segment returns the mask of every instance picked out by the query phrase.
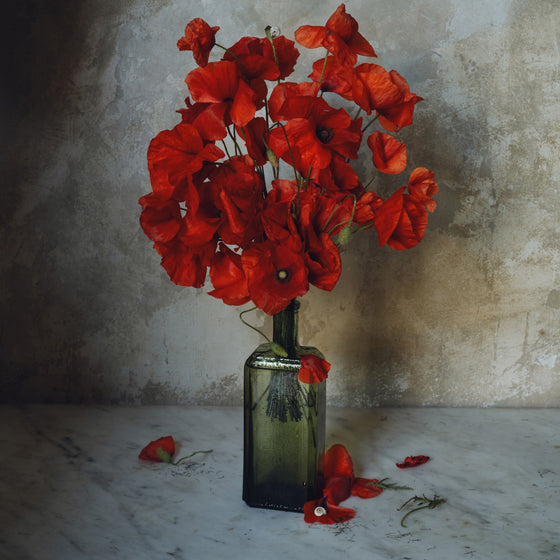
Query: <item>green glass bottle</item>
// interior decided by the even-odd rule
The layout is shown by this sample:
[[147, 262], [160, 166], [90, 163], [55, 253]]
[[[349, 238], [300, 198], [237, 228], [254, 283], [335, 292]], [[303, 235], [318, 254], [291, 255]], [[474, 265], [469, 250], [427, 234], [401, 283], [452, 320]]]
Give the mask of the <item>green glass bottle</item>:
[[314, 354], [323, 358], [322, 354], [313, 347], [300, 347], [298, 343], [298, 315], [299, 303], [295, 299], [287, 308], [273, 317], [273, 342], [283, 347], [287, 353], [287, 357], [281, 357], [273, 352], [269, 343], [260, 345], [246, 361], [244, 373], [244, 465], [243, 498], [249, 506], [302, 512], [304, 502], [322, 497], [325, 435], [326, 382], [307, 384], [299, 382], [300, 357], [305, 354]]

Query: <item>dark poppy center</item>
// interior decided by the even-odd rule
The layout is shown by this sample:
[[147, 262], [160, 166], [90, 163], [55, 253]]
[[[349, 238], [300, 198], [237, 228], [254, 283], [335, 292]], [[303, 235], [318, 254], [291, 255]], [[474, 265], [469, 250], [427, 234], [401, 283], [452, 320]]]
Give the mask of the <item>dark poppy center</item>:
[[288, 281], [290, 274], [288, 270], [284, 269], [281, 269], [276, 272], [276, 278], [278, 281], [283, 283]]
[[325, 144], [329, 143], [332, 139], [334, 135], [334, 132], [332, 128], [317, 127], [316, 132], [316, 134], [319, 140], [324, 144]]

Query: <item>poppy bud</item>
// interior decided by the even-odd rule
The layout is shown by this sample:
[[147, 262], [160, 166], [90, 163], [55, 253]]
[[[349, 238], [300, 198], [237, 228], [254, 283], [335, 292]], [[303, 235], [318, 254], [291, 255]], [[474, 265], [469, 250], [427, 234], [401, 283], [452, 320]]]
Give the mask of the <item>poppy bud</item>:
[[340, 232], [337, 238], [337, 243], [341, 245], [345, 244], [349, 239], [352, 233], [350, 225], [346, 225]]
[[274, 353], [275, 354], [280, 357], [286, 357], [289, 355], [288, 354], [284, 348], [279, 344], [275, 342], [271, 342], [270, 345], [271, 348]]
[[266, 151], [268, 160], [274, 168], [278, 168], [279, 166], [279, 162], [277, 157], [274, 153], [269, 147]]
[[156, 451], [157, 455], [161, 460], [163, 462], [167, 463], [171, 463], [172, 461], [170, 454], [162, 448], [158, 448]]

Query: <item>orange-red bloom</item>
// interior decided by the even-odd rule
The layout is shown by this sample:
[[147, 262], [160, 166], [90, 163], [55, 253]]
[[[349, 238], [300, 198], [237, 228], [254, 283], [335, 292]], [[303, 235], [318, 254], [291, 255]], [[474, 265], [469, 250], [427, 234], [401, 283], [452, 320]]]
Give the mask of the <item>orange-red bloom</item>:
[[195, 248], [185, 245], [179, 238], [175, 238], [169, 243], [163, 243], [155, 242], [154, 247], [161, 256], [161, 264], [168, 274], [171, 280], [178, 285], [199, 288], [203, 286], [206, 276], [207, 268], [211, 263], [216, 247], [216, 242], [215, 240], [205, 245]]
[[282, 243], [276, 243], [269, 240], [259, 243], [254, 243], [248, 248], [243, 251], [241, 258], [244, 271], [247, 278], [248, 290], [254, 304], [268, 314], [273, 315], [286, 308], [293, 299], [304, 295], [309, 290], [308, 275], [301, 249], [296, 239]]
[[237, 63], [231, 61], [223, 60], [207, 64], [205, 67], [195, 69], [188, 74], [185, 80], [188, 86], [193, 100], [197, 102], [216, 104], [220, 110], [224, 109], [224, 123], [227, 127], [231, 122], [241, 127], [246, 125], [254, 116], [257, 109], [256, 103], [257, 95], [243, 79]]
[[379, 65], [366, 63], [356, 67], [352, 93], [355, 102], [370, 115], [373, 110], [379, 112], [379, 122], [386, 129], [392, 131], [397, 130], [411, 124], [415, 106], [422, 98], [410, 92], [409, 86], [405, 79], [395, 70], [388, 72]]
[[318, 383], [327, 378], [331, 366], [329, 362], [319, 357], [312, 354], [305, 354], [300, 359], [301, 367], [299, 371], [299, 380], [304, 383]]
[[375, 213], [374, 224], [378, 234], [379, 246], [387, 244], [393, 249], [402, 250], [414, 247], [421, 241], [428, 223], [427, 212], [423, 205], [410, 195], [403, 193], [406, 187], [402, 187], [390, 196]]
[[189, 123], [180, 123], [171, 130], [165, 130], [159, 133], [151, 142], [148, 149], [148, 167], [153, 190], [161, 199], [170, 199], [177, 188], [185, 188], [193, 174], [201, 169], [205, 161], [214, 162], [224, 156], [222, 150], [212, 144], [205, 144], [196, 128]]
[[241, 256], [233, 251], [223, 244], [220, 244], [219, 250], [214, 257], [212, 265], [210, 268], [210, 276], [214, 289], [208, 294], [221, 300], [228, 305], [241, 305], [248, 302], [250, 298], [247, 287], [247, 283], [241, 262]]
[[296, 30], [295, 37], [297, 42], [308, 48], [317, 48], [322, 46], [339, 59], [342, 64], [353, 66], [357, 60], [357, 54], [372, 57], [376, 56], [374, 49], [364, 37], [358, 31], [358, 23], [351, 15], [346, 13], [344, 4], [341, 4], [328, 20], [325, 26], [316, 26], [304, 25]]
[[407, 161], [407, 157], [405, 144], [400, 142], [389, 134], [376, 131], [367, 139], [367, 143], [373, 154], [373, 163], [379, 171], [389, 174], [400, 174], [406, 167]]
[[402, 250], [413, 247], [422, 240], [428, 221], [427, 211], [433, 211], [437, 205], [431, 196], [438, 192], [438, 187], [433, 178], [433, 173], [424, 168], [417, 168], [412, 172], [408, 187], [410, 194], [403, 193], [406, 187], [400, 188], [375, 211], [374, 225], [378, 233], [380, 247], [387, 243], [393, 249]]
[[271, 130], [268, 136], [268, 144], [278, 158], [283, 159], [291, 164], [295, 163], [296, 168], [306, 177], [309, 172], [310, 168], [325, 169], [330, 163], [334, 153], [346, 158], [356, 159], [362, 137], [361, 128], [362, 118], [352, 121], [349, 114], [343, 109], [332, 109], [323, 98], [315, 98], [310, 104], [307, 98], [302, 100], [305, 105], [306, 113], [304, 117], [291, 118], [283, 129], [278, 128]]
[[440, 190], [434, 179], [434, 173], [426, 168], [416, 168], [411, 175], [408, 184], [408, 189], [412, 196], [423, 204], [429, 212], [433, 212], [436, 207], [436, 202], [431, 197], [436, 194]]
[[199, 66], [204, 67], [208, 62], [210, 52], [215, 44], [215, 34], [221, 28], [217, 27], [210, 27], [205, 21], [200, 18], [196, 18], [187, 24], [184, 36], [179, 39], [177, 43], [179, 50], [184, 51], [192, 51], [194, 59]]
[[168, 242], [172, 240], [180, 230], [182, 220], [179, 205], [174, 199], [162, 199], [153, 193], [140, 197], [139, 202], [143, 209], [140, 218], [140, 223], [143, 230], [147, 237], [154, 241], [164, 242]]
[[313, 71], [309, 76], [313, 81], [319, 84], [322, 91], [333, 92], [348, 100], [352, 100], [352, 87], [354, 79], [354, 73], [353, 68], [345, 65], [335, 56], [329, 56], [326, 61], [326, 66], [324, 59], [319, 59], [313, 63]]

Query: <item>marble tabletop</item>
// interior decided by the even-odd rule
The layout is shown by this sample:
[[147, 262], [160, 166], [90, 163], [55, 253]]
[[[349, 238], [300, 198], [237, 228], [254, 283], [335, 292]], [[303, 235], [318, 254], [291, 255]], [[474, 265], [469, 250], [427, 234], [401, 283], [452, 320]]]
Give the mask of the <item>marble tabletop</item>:
[[[242, 408], [205, 407], [87, 407], [52, 405], [0, 406], [0, 437], [2, 453], [0, 464], [0, 558], [5, 559], [200, 559], [329, 559], [416, 560], [431, 559], [560, 560], [560, 409], [459, 409], [431, 408], [355, 409], [328, 408], [327, 445], [343, 443], [353, 457], [356, 476], [388, 479], [413, 490], [387, 490], [374, 499], [350, 498], [341, 505], [355, 509], [355, 519], [335, 526], [305, 524], [302, 514], [248, 508], [241, 498], [242, 470]], [[177, 466], [142, 462], [136, 456], [149, 441], [172, 434], [178, 444], [178, 457], [196, 450], [214, 449], [211, 454], [200, 454]], [[414, 495], [440, 496], [447, 501], [437, 508], [420, 511], [408, 517], [406, 529], [401, 526], [400, 505]], [[418, 468], [401, 470], [394, 464], [408, 455], [428, 454], [432, 460]]]

